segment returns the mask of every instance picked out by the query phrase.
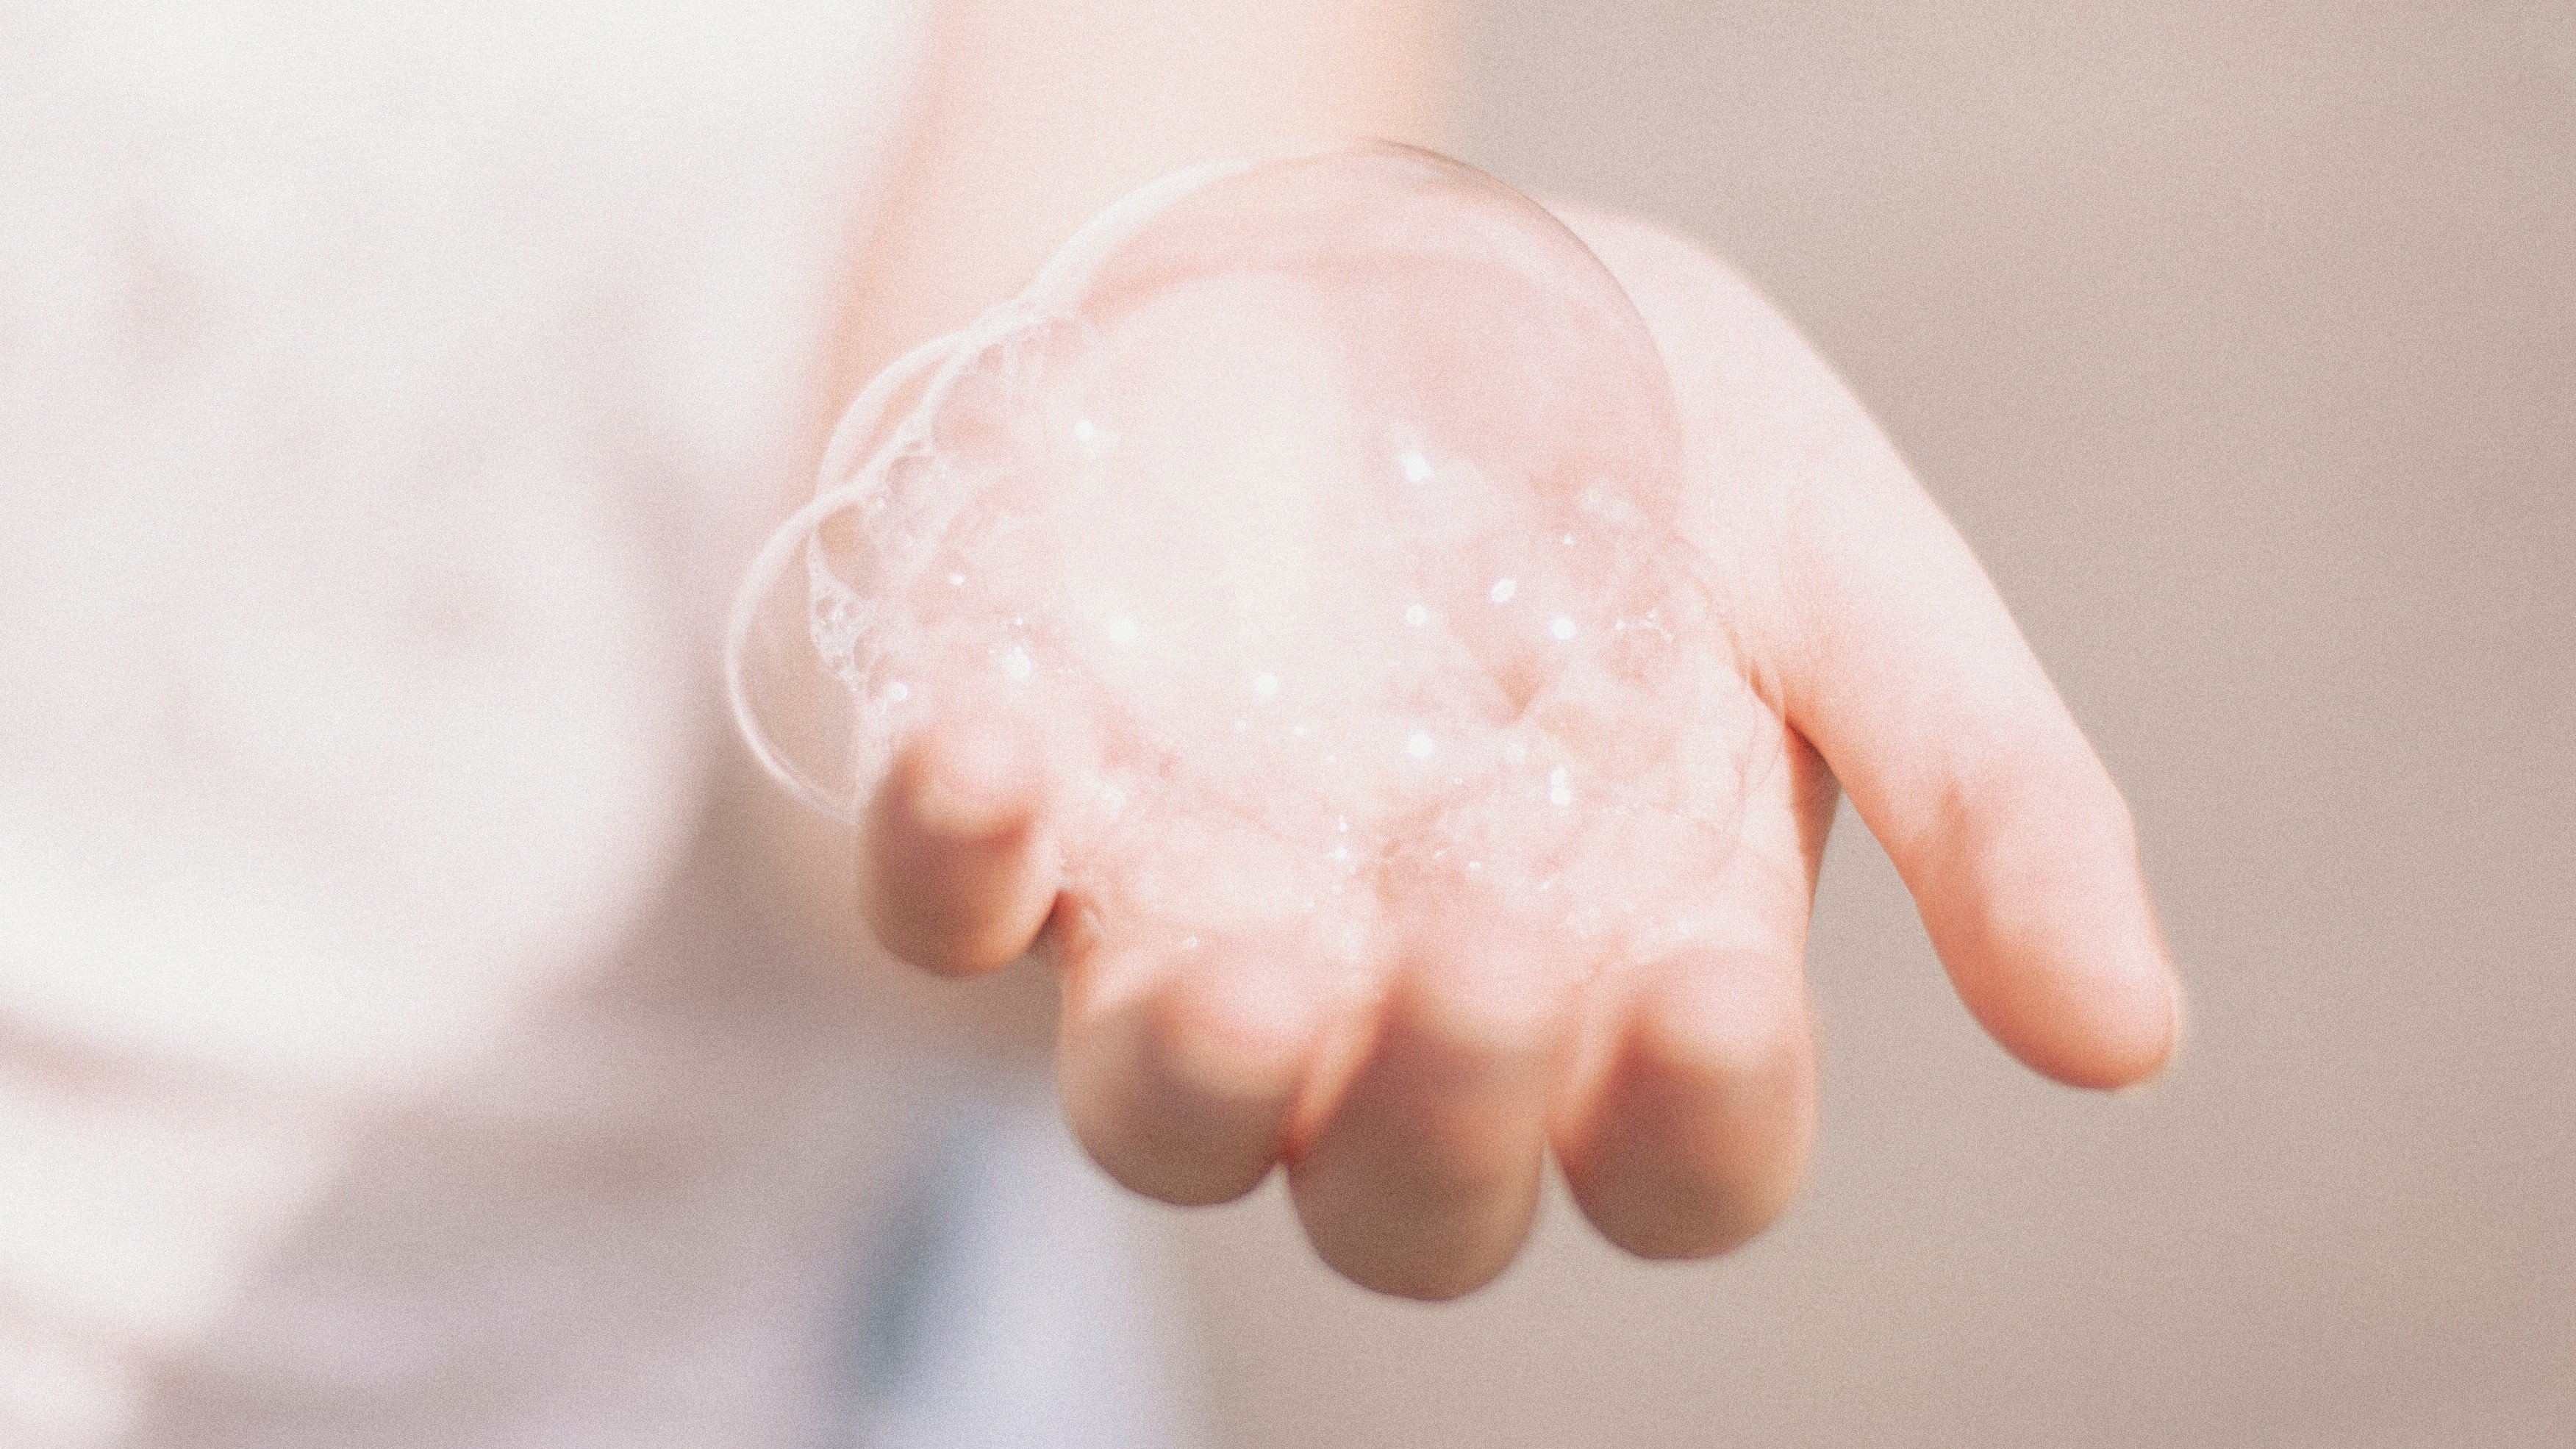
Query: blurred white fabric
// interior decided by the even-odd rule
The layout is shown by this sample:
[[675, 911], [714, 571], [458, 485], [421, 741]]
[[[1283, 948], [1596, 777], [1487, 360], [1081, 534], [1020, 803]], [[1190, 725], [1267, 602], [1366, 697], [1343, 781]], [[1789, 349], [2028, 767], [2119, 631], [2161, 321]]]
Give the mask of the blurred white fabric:
[[725, 597], [806, 439], [833, 302], [900, 128], [921, 21], [911, 0], [410, 3], [54, 6], [0, 3], [0, 1442], [23, 1449], [107, 1445], [800, 1445], [844, 1439], [857, 1412], [840, 1355], [875, 1222], [972, 1072], [770, 930], [761, 889], [704, 819], [718, 750], [712, 646]]

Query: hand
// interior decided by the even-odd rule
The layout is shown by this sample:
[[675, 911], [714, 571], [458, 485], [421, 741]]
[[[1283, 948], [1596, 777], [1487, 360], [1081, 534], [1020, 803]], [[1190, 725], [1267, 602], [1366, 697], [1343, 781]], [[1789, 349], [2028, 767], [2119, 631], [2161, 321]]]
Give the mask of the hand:
[[[1120, 900], [1073, 900], [1062, 891], [1049, 819], [1056, 790], [1037, 754], [998, 720], [962, 723], [914, 741], [882, 786], [865, 820], [858, 867], [868, 924], [896, 955], [942, 973], [986, 971], [1041, 945], [1062, 970], [1060, 1086], [1072, 1128], [1103, 1167], [1132, 1189], [1178, 1204], [1228, 1200], [1285, 1162], [1296, 1207], [1320, 1256], [1363, 1286], [1424, 1299], [1463, 1294], [1501, 1271], [1526, 1234], [1551, 1146], [1585, 1214], [1612, 1242], [1649, 1257], [1701, 1257], [1743, 1242], [1782, 1211], [1804, 1170], [1814, 1118], [1813, 1052], [1800, 958], [1838, 779], [1905, 877], [1958, 993], [1988, 1032], [2035, 1070], [2077, 1086], [2116, 1087], [2154, 1074], [2172, 1049], [2178, 1002], [2121, 799], [1961, 541], [1832, 374], [1749, 287], [1689, 245], [1631, 222], [1569, 217], [1639, 302], [1669, 365], [1688, 435], [1692, 539], [1721, 563], [1757, 751], [1786, 765], [1753, 774], [1739, 839], [1703, 884], [1726, 928], [1660, 960], [1555, 961], [1477, 902], [1426, 887], [1389, 886], [1367, 969], [1320, 969], [1308, 943], [1211, 934], [1205, 949], [1148, 948], [1120, 928]], [[1181, 852], [1163, 861], [1164, 898], [1224, 889], [1217, 858]]]

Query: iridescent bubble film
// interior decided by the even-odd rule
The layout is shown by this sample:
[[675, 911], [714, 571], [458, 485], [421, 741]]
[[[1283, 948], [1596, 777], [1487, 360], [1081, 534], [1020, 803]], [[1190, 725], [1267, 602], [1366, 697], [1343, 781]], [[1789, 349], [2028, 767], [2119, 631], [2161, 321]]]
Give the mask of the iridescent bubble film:
[[1372, 145], [1176, 174], [1118, 203], [1069, 242], [1022, 295], [888, 369], [844, 418], [813, 501], [771, 541], [737, 603], [730, 664], [738, 717], [763, 761], [821, 809], [854, 820], [907, 737], [939, 719], [999, 718], [1041, 743], [1061, 785], [1054, 820], [1073, 896], [1186, 945], [1202, 933], [1360, 930], [1366, 903], [1396, 889], [1449, 889], [1575, 937], [1690, 936], [1740, 821], [1752, 701], [1717, 609], [1711, 562], [1676, 533], [1681, 447], [1668, 380], [1645, 324], [1605, 267], [1543, 208], [1473, 169], [1412, 148]]

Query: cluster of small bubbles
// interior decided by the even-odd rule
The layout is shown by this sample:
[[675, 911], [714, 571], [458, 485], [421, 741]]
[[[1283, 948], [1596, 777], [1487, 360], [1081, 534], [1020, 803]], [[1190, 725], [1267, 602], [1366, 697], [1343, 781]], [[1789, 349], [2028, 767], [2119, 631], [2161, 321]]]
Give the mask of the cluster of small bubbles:
[[1326, 941], [1366, 935], [1335, 903], [1429, 880], [1466, 881], [1499, 907], [1574, 933], [1691, 931], [1689, 909], [1731, 847], [1747, 777], [1752, 703], [1729, 652], [1712, 565], [1677, 532], [1681, 443], [1660, 358], [1628, 298], [1580, 242], [1535, 204], [1470, 168], [1409, 148], [1373, 145], [1181, 173], [1124, 200], [1075, 236], [1021, 296], [887, 369], [854, 404], [835, 439], [816, 498], [779, 532], [744, 585], [728, 659], [739, 721], [766, 764], [822, 809], [851, 820], [910, 736], [942, 719], [1000, 716], [1031, 732], [1067, 785], [1057, 825], [1070, 889], [1173, 927], [1172, 943], [1333, 915]]

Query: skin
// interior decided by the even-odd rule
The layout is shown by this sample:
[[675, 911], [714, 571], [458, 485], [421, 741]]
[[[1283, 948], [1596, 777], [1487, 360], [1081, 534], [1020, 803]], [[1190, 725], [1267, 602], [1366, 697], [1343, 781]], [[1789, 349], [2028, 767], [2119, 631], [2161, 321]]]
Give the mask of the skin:
[[[1063, 890], [1040, 758], [1004, 720], [958, 720], [914, 742], [874, 798], [854, 843], [857, 913], [889, 952], [937, 974], [987, 973], [1037, 949], [1060, 974], [1059, 1083], [1069, 1123], [1100, 1165], [1128, 1187], [1175, 1204], [1227, 1201], [1282, 1167], [1318, 1255], [1362, 1286], [1415, 1298], [1454, 1298], [1499, 1274], [1524, 1240], [1551, 1152], [1587, 1216], [1613, 1243], [1650, 1258], [1704, 1257], [1746, 1241], [1784, 1210], [1805, 1170], [1815, 1119], [1814, 1051], [1801, 960], [1817, 870], [1839, 789], [1899, 866], [1959, 996], [1999, 1043], [2044, 1076], [2106, 1089], [2152, 1077], [2176, 1040], [2179, 994], [2142, 877], [2127, 808], [1966, 547], [1845, 387], [1753, 288], [1690, 244], [1630, 220], [1563, 213], [1635, 297], [1667, 361], [1688, 434], [1689, 531], [1737, 583], [1727, 602], [1764, 747], [1785, 760], [1747, 804], [1741, 847], [1706, 888], [1733, 928], [1684, 957], [1582, 964], [1530, 959], [1468, 903], [1420, 890], [1379, 903], [1388, 949], [1368, 992], [1329, 992], [1292, 945], [1249, 940], [1185, 955], [1125, 945], [1117, 902], [1075, 900]], [[1331, 134], [1379, 134], [1437, 145], [1444, 18], [1422, 6], [1172, 0], [1118, 10], [1053, 0], [967, 0], [943, 12], [930, 98], [848, 317], [848, 382], [1016, 289], [1058, 238], [1124, 189], [1183, 163]]]

